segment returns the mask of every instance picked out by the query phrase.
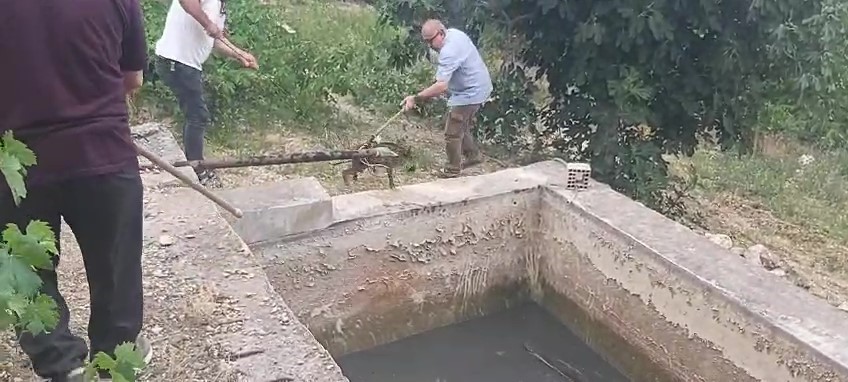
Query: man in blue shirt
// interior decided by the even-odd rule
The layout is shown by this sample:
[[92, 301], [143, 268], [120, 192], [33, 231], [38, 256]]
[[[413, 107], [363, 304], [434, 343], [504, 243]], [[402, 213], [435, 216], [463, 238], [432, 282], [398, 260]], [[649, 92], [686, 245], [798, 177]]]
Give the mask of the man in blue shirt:
[[[406, 97], [403, 102], [404, 112], [414, 108], [418, 102], [440, 96], [447, 91], [450, 97], [448, 101], [449, 112], [446, 121], [445, 134], [448, 163], [438, 174], [443, 177], [458, 177], [462, 169], [481, 163], [482, 158], [479, 149], [472, 135], [473, 128], [477, 113], [484, 102], [488, 100], [493, 88], [489, 72], [475, 45], [465, 33], [457, 29], [445, 27], [441, 21], [432, 19], [423, 23], [421, 33], [423, 39], [433, 49], [439, 52], [438, 66], [435, 83], [415, 95]], [[462, 161], [463, 155], [466, 160]]]

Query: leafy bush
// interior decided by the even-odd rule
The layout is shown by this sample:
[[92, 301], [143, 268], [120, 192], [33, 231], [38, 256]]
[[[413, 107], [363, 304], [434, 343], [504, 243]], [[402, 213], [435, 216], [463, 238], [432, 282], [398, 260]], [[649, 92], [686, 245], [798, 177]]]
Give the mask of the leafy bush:
[[[377, 4], [386, 19], [411, 30], [426, 17], [452, 18], [448, 8], [462, 2], [466, 6], [460, 28], [498, 35], [486, 48], [499, 50], [504, 69], [497, 73], [494, 101], [482, 114], [484, 134], [510, 146], [522, 123], [531, 136], [570, 159], [591, 161], [595, 177], [655, 208], [665, 209], [668, 167], [663, 154], [693, 154], [700, 136], [710, 131], [726, 147], [749, 147], [757, 130], [757, 120], [772, 111], [763, 105], [788, 105], [789, 116], [800, 122], [798, 132], [813, 130], [816, 137], [837, 141], [845, 134], [843, 106], [846, 66], [846, 3], [835, 0], [760, 2], [675, 2], [508, 0], [487, 1], [463, 0], [377, 0]], [[527, 102], [529, 87], [520, 83], [544, 84], [548, 97], [543, 104]]]
[[[254, 72], [245, 70], [229, 60], [211, 59], [204, 68], [210, 108], [216, 120], [225, 125], [243, 122], [295, 121], [306, 124], [321, 124], [334, 112], [332, 104], [336, 96], [351, 95], [363, 106], [398, 109], [402, 97], [427, 81], [427, 67], [423, 63], [413, 70], [401, 72], [391, 66], [385, 49], [402, 33], [398, 28], [379, 23], [375, 14], [367, 8], [316, 1], [306, 1], [282, 5], [275, 3], [265, 4], [252, 0], [228, 0], [228, 30], [231, 41], [254, 54], [259, 61], [260, 69]], [[156, 40], [161, 35], [168, 4], [159, 0], [143, 0], [148, 36], [152, 58]], [[159, 83], [151, 65], [147, 78], [152, 83], [143, 90], [143, 98], [150, 106], [176, 105], [163, 84]]]
[[775, 40], [770, 49], [779, 54], [791, 58], [795, 64], [786, 68], [783, 77], [786, 81], [773, 81], [768, 84], [770, 96], [760, 113], [761, 117], [758, 132], [781, 133], [827, 149], [846, 146], [848, 139], [848, 3], [837, 0], [820, 0], [820, 10], [806, 19], [794, 23], [790, 20], [780, 25], [774, 32]]

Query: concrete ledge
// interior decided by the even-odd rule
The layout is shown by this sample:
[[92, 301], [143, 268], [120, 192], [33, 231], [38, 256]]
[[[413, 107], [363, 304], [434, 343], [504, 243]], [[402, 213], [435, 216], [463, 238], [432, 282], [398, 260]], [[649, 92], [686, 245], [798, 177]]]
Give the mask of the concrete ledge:
[[[737, 366], [755, 380], [770, 381], [847, 381], [848, 375], [848, 316], [829, 304], [759, 267], [751, 267], [742, 259], [683, 226], [600, 184], [585, 192], [575, 193], [555, 187], [545, 192], [549, 203], [543, 203], [546, 213], [564, 212], [541, 231], [560, 233], [559, 239], [571, 243], [579, 256], [585, 256], [592, 268], [602, 272], [604, 279], [612, 281], [655, 311], [658, 319], [668, 322], [686, 338], [706, 341], [705, 347], [717, 350], [720, 358]], [[722, 375], [719, 361], [703, 362], [708, 354], [688, 354], [678, 351], [658, 337], [642, 339], [653, 342], [654, 352], [679, 361], [665, 366], [677, 368], [678, 374], [692, 377], [701, 376], [708, 381]], [[646, 329], [651, 322], [630, 322]], [[608, 313], [618, 311], [608, 299]], [[583, 288], [601, 287], [587, 282]], [[563, 218], [569, 220], [564, 227], [561, 223]], [[628, 312], [629, 320], [637, 316]], [[750, 380], [739, 376], [736, 380]]]
[[[155, 247], [159, 232], [165, 231], [177, 238], [194, 237], [190, 239], [180, 239], [165, 249], [148, 253], [147, 260], [167, 267], [151, 269], [147, 264], [145, 278], [155, 282], [157, 288], [169, 290], [172, 295], [185, 292], [180, 284], [170, 285], [172, 281], [181, 280], [215, 292], [215, 301], [228, 301], [222, 308], [234, 312], [237, 316], [232, 323], [216, 323], [220, 318], [214, 316], [206, 317], [216, 329], [205, 338], [219, 345], [224, 352], [222, 362], [226, 362], [244, 377], [238, 380], [254, 382], [280, 381], [346, 382], [339, 368], [303, 324], [298, 321], [289, 307], [274, 290], [253, 255], [221, 216], [215, 205], [193, 190], [184, 188], [169, 188], [150, 195], [151, 202], [156, 203], [163, 213], [150, 220], [145, 228], [148, 245]], [[177, 217], [183, 222], [175, 225], [173, 217]], [[196, 352], [209, 351], [197, 347]], [[164, 271], [168, 278], [160, 277]], [[175, 333], [176, 337], [187, 333]]]
[[248, 245], [278, 240], [286, 236], [327, 228], [333, 221], [333, 203], [329, 195], [315, 178], [309, 177], [216, 192], [245, 213], [241, 219], [227, 216], [228, 220], [236, 231]]
[[530, 191], [556, 180], [562, 167], [561, 163], [554, 161], [546, 161], [527, 166], [476, 176], [442, 180], [435, 182], [407, 185], [394, 190], [377, 190], [341, 195], [333, 197], [335, 223], [367, 218], [432, 207], [466, 202], [473, 200], [513, 193]]

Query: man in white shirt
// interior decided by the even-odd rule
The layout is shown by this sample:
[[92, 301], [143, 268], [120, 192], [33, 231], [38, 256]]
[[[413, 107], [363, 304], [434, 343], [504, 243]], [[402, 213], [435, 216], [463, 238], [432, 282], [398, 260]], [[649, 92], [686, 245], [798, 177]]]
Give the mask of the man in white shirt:
[[[173, 0], [167, 15], [163, 35], [156, 43], [155, 52], [157, 56], [157, 72], [177, 98], [185, 119], [183, 134], [184, 149], [187, 161], [203, 160], [204, 134], [210, 122], [210, 115], [204, 96], [202, 80], [202, 66], [213, 51], [240, 62], [245, 68], [258, 69], [257, 60], [249, 53], [235, 46], [224, 35], [226, 16], [225, 0]], [[200, 168], [194, 168], [202, 184], [217, 185], [216, 177], [212, 171]]]

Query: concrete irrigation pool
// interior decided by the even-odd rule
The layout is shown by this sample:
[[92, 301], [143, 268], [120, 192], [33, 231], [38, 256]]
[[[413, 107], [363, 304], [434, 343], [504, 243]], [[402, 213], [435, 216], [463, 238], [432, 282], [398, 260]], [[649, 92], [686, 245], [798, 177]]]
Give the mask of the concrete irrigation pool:
[[[273, 288], [338, 363], [350, 381], [533, 381], [562, 380], [613, 381], [848, 381], [848, 316], [778, 277], [751, 266], [701, 236], [600, 185], [575, 193], [557, 185], [565, 176], [564, 163], [552, 161], [486, 175], [334, 197], [315, 192], [315, 185], [284, 183], [264, 187], [264, 195], [287, 194], [286, 201], [262, 205], [233, 226], [259, 258]], [[230, 190], [224, 195], [250, 211], [252, 189]], [[304, 197], [291, 197], [300, 188], [308, 191]]]

